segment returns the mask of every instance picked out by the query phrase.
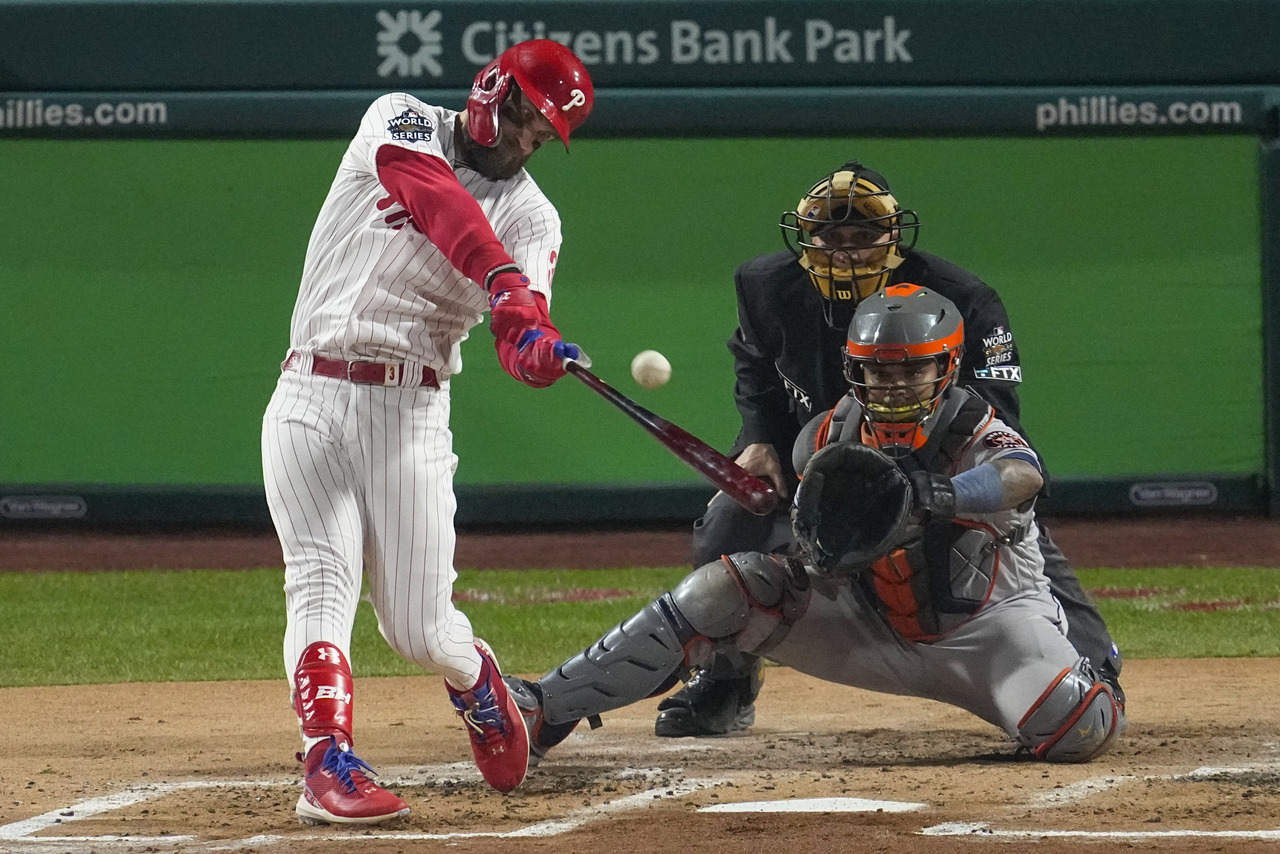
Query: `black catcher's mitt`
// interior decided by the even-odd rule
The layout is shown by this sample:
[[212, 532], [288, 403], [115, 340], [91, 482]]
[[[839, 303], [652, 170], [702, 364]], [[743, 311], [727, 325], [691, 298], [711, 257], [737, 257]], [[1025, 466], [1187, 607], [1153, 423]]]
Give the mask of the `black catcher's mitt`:
[[817, 567], [832, 575], [850, 574], [866, 567], [902, 542], [904, 531], [911, 522], [912, 490], [907, 476], [890, 458], [877, 449], [854, 442], [840, 442], [823, 448], [813, 455], [805, 468], [792, 511], [793, 530], [800, 544]]

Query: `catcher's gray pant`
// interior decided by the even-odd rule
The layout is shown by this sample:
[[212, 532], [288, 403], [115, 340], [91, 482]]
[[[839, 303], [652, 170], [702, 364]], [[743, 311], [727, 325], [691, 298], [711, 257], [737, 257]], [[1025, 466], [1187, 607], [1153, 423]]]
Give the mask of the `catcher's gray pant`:
[[[753, 515], [721, 492], [710, 503], [704, 516], [694, 523], [691, 560], [694, 568], [719, 559], [721, 555], [744, 551], [796, 554], [788, 507], [784, 507], [765, 517]], [[1085, 656], [1103, 678], [1116, 679], [1123, 663], [1101, 615], [1084, 590], [1062, 551], [1051, 538], [1045, 525], [1037, 519], [1040, 532], [1039, 543], [1051, 592], [1061, 605], [1067, 624], [1067, 638], [1080, 655]], [[744, 664], [729, 657], [718, 655], [704, 665], [718, 678], [745, 677], [751, 670], [751, 662]]]
[[1046, 593], [1019, 595], [983, 608], [973, 618], [938, 641], [926, 644], [909, 642], [897, 635], [854, 587], [843, 584], [832, 599], [815, 590], [806, 611], [767, 658], [825, 680], [874, 691], [932, 699], [960, 707], [1003, 729], [1011, 738], [1018, 739], [1020, 721], [1062, 671], [1073, 668], [1080, 657], [1065, 636], [1062, 615], [1057, 603]]
[[728, 647], [760, 655], [823, 679], [879, 692], [933, 699], [960, 707], [1003, 729], [1009, 736], [1049, 761], [1086, 761], [1107, 748], [1124, 726], [1123, 711], [1066, 639], [1061, 608], [1041, 583], [983, 608], [968, 621], [931, 643], [910, 642], [896, 633], [855, 585], [810, 574], [799, 562], [745, 552], [699, 567], [676, 587], [538, 680], [544, 721], [556, 726], [620, 707], [667, 688], [682, 664], [699, 664], [711, 651]]

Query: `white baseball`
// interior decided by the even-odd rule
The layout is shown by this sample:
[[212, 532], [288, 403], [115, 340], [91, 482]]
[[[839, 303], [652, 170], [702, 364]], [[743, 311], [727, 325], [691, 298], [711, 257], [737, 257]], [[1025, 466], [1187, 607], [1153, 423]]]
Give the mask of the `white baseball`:
[[665, 384], [671, 376], [671, 365], [665, 356], [654, 350], [643, 350], [633, 358], [631, 365], [631, 373], [636, 382], [643, 387], [649, 389], [657, 388]]

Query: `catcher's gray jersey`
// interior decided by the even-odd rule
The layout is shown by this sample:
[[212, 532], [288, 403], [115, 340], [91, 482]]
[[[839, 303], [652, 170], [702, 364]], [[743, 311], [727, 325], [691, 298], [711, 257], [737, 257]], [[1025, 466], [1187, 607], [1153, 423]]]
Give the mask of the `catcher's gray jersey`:
[[[1044, 560], [1038, 546], [1039, 533], [1031, 501], [1012, 509], [982, 514], [958, 514], [954, 522], [972, 530], [956, 546], [972, 545], [978, 550], [987, 550], [979, 573], [952, 572], [952, 584], [964, 586], [951, 592], [961, 599], [982, 601], [986, 606], [1015, 595], [1034, 593], [1049, 597], [1049, 583], [1043, 572]], [[1018, 433], [999, 419], [989, 405], [970, 435], [953, 440], [963, 443], [950, 455], [954, 461], [939, 473], [951, 476], [1000, 459], [1019, 459], [1040, 468], [1038, 455]], [[802, 472], [812, 453], [831, 442], [862, 440], [860, 405], [854, 395], [848, 395], [832, 410], [813, 418], [796, 441], [793, 458], [797, 470]], [[949, 428], [953, 416], [966, 402], [971, 406], [980, 398], [962, 388], [949, 389], [934, 421], [926, 426], [922, 438], [932, 437], [932, 432]], [[909, 639], [922, 639], [901, 627]], [[898, 571], [890, 567], [888, 574]]]
[[[1017, 737], [1019, 720], [1054, 680], [1075, 666], [1080, 656], [1066, 639], [1066, 620], [1045, 579], [1032, 501], [1016, 508], [991, 513], [956, 516], [955, 523], [965, 528], [947, 551], [949, 566], [930, 565], [928, 571], [947, 576], [947, 592], [958, 600], [980, 603], [972, 613], [945, 615], [941, 627], [923, 627], [924, 604], [909, 600], [907, 562], [891, 555], [879, 561], [866, 577], [834, 579], [809, 571], [813, 591], [802, 616], [767, 657], [825, 679], [877, 691], [926, 697], [966, 708]], [[951, 476], [1000, 459], [1021, 459], [1039, 467], [1038, 457], [1024, 440], [988, 408], [969, 436], [957, 438], [962, 444], [945, 474]], [[799, 472], [815, 450], [831, 441], [860, 441], [862, 420], [856, 398], [850, 394], [831, 412], [815, 418], [797, 440], [794, 460]], [[969, 393], [955, 388], [947, 394], [956, 403]], [[945, 430], [946, 422], [929, 427]]]

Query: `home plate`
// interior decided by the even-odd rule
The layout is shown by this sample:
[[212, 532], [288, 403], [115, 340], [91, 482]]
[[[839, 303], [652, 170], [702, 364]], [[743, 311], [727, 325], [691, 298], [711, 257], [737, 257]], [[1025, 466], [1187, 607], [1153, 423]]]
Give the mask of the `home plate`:
[[856, 798], [814, 798], [800, 799], [716, 804], [700, 808], [697, 812], [732, 813], [741, 812], [768, 813], [823, 813], [846, 812], [907, 812], [925, 808], [927, 804]]

